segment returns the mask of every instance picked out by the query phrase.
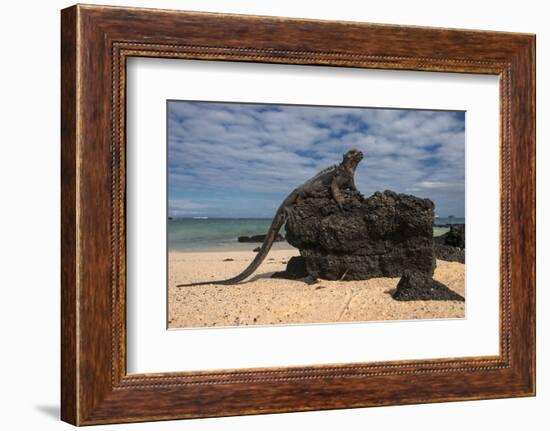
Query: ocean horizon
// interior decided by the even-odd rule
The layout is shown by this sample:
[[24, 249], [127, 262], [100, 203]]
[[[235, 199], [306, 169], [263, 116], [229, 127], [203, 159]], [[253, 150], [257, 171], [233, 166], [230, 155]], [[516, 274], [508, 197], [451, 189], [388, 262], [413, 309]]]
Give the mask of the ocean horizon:
[[[238, 237], [265, 234], [269, 228], [272, 218], [241, 218], [181, 217], [169, 217], [167, 225], [167, 242], [169, 251], [199, 251], [250, 250], [261, 245], [257, 243], [238, 243]], [[454, 217], [439, 217], [435, 219], [434, 228], [434, 236], [442, 235], [450, 229], [444, 225], [465, 223], [464, 217]], [[285, 241], [275, 243], [275, 248], [294, 248]], [[280, 231], [281, 235], [286, 235], [284, 227]]]

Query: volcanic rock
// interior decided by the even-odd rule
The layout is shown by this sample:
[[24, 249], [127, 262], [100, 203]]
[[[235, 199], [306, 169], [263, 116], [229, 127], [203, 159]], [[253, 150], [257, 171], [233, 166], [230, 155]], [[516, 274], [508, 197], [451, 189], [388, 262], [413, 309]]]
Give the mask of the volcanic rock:
[[453, 291], [443, 284], [435, 280], [430, 276], [423, 273], [412, 271], [405, 271], [400, 280], [395, 291], [392, 295], [393, 299], [401, 301], [426, 300], [445, 300], [464, 301], [464, 297]]
[[456, 262], [464, 264], [465, 262], [465, 249], [461, 249], [456, 247], [449, 246], [435, 242], [434, 245], [434, 249], [436, 258], [442, 260], [452, 262]]
[[434, 238], [434, 246], [436, 258], [447, 261], [452, 261], [461, 263], [465, 263], [465, 224], [450, 225], [450, 231], [440, 236]]
[[376, 277], [399, 277], [407, 270], [412, 270], [432, 276], [435, 266], [433, 239], [434, 205], [431, 200], [403, 194], [399, 194], [392, 191], [378, 192], [366, 199], [358, 192], [349, 190], [342, 191], [346, 200], [341, 210], [328, 191], [319, 193], [300, 199], [294, 206], [285, 226], [287, 234], [286, 238], [289, 243], [299, 249], [309, 276], [332, 280], [358, 280]]
[[305, 259], [301, 256], [292, 256], [289, 260], [285, 271], [281, 271], [273, 273], [270, 278], [281, 278], [294, 280], [307, 277], [309, 275], [306, 268]]
[[445, 244], [451, 246], [458, 247], [464, 249], [465, 247], [465, 224], [459, 224], [450, 226], [450, 230], [439, 238], [443, 239]]

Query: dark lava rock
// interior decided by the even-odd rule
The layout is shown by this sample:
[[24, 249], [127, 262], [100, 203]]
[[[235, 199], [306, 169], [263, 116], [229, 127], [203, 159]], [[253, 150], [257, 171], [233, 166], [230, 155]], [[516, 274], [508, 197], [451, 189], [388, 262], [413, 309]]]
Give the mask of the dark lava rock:
[[286, 223], [287, 241], [299, 249], [305, 263], [308, 274], [313, 277], [334, 280], [340, 279], [353, 280], [367, 279], [375, 277], [398, 277], [406, 270], [413, 270], [432, 276], [435, 266], [433, 239], [434, 205], [431, 200], [389, 191], [377, 192], [365, 200], [357, 191], [344, 190], [345, 200], [342, 211], [327, 191], [300, 199], [293, 207], [292, 215]]
[[445, 244], [451, 246], [458, 247], [464, 249], [465, 247], [465, 226], [463, 223], [458, 225], [454, 225], [450, 226], [450, 231], [441, 236], [443, 239]]
[[434, 238], [434, 246], [436, 258], [441, 260], [465, 263], [465, 224], [450, 225], [450, 231], [440, 236]]
[[465, 263], [465, 249], [461, 249], [457, 247], [448, 246], [443, 244], [436, 243], [434, 245], [434, 249], [436, 258], [442, 260], [452, 262]]
[[272, 274], [271, 278], [281, 278], [294, 280], [304, 278], [309, 275], [306, 268], [305, 259], [300, 256], [293, 256], [289, 260], [285, 271], [276, 272]]
[[[238, 242], [241, 243], [263, 243], [266, 237], [266, 234], [260, 234], [262, 235], [244, 236], [239, 236], [238, 238]], [[284, 237], [280, 234], [277, 234], [277, 236], [273, 242], [277, 242], [284, 241]]]
[[392, 295], [393, 299], [401, 301], [426, 300], [445, 300], [464, 301], [464, 297], [453, 291], [443, 284], [435, 280], [430, 276], [423, 273], [411, 271], [405, 271], [400, 280], [395, 291]]

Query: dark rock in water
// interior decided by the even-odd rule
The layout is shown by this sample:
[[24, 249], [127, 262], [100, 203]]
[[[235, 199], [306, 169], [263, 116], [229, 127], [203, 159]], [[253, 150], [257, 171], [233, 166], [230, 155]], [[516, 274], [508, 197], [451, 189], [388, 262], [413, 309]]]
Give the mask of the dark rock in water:
[[272, 274], [271, 278], [280, 278], [289, 279], [293, 280], [307, 277], [310, 274], [308, 274], [304, 258], [300, 256], [291, 257], [287, 264], [286, 270], [278, 272]]
[[353, 280], [367, 279], [375, 277], [398, 277], [406, 270], [413, 270], [432, 276], [435, 266], [433, 239], [434, 209], [433, 201], [390, 191], [377, 192], [365, 200], [357, 191], [344, 190], [345, 200], [342, 211], [327, 190], [298, 200], [286, 224], [286, 239], [292, 245], [300, 249], [309, 276], [332, 280], [342, 279]]
[[460, 224], [458, 225], [452, 225], [449, 232], [448, 232], [441, 236], [444, 237], [444, 243], [447, 245], [457, 247], [464, 249], [465, 247], [465, 224]]
[[453, 261], [461, 263], [465, 263], [465, 224], [459, 224], [450, 226], [450, 231], [440, 236], [434, 238], [434, 246], [436, 258], [447, 261]]
[[435, 280], [430, 276], [423, 273], [411, 271], [405, 271], [400, 280], [395, 291], [392, 295], [393, 299], [401, 301], [426, 300], [445, 300], [464, 301], [464, 297], [453, 291], [443, 284]]
[[[260, 234], [262, 235], [244, 236], [239, 236], [238, 238], [238, 242], [243, 243], [263, 243], [266, 237], [266, 234]], [[284, 237], [280, 234], [277, 234], [277, 236], [274, 240], [274, 242], [277, 242], [284, 241]]]

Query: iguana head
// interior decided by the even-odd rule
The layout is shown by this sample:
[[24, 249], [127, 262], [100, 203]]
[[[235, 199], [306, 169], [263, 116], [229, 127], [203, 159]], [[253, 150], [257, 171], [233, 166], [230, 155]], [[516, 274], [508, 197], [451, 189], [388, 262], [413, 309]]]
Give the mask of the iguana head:
[[360, 150], [354, 149], [352, 149], [348, 151], [343, 155], [343, 162], [342, 162], [344, 166], [354, 172], [356, 168], [359, 163], [363, 158], [363, 154]]

